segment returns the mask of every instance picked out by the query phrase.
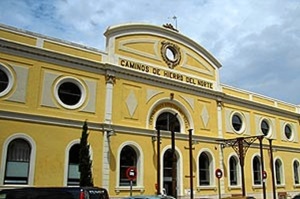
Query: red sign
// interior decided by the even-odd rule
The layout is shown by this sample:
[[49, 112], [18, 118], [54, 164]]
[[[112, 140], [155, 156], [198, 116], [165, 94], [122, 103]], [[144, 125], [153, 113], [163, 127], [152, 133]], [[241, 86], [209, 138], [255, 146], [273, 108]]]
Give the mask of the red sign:
[[263, 178], [264, 179], [268, 178], [267, 177], [267, 172], [265, 171], [262, 172]]
[[223, 174], [221, 169], [216, 169], [215, 174], [215, 175], [218, 179], [222, 178], [222, 176]]
[[130, 181], [131, 179], [131, 181], [136, 179], [137, 175], [137, 172], [135, 167], [129, 167], [126, 171], [126, 176]]

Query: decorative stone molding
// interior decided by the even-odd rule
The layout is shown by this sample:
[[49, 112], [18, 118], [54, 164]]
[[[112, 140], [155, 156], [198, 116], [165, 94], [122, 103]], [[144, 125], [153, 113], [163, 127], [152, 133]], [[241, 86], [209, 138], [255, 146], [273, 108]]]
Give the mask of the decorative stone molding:
[[110, 74], [106, 74], [106, 83], [115, 84], [116, 82], [116, 77], [115, 76]]
[[149, 120], [149, 124], [152, 125], [153, 125], [154, 119], [155, 114], [161, 109], [167, 107], [171, 109], [174, 109], [178, 111], [184, 122], [186, 130], [187, 129], [190, 127], [190, 124], [186, 115], [180, 108], [175, 105], [171, 103], [165, 102], [166, 103], [162, 103], [156, 106], [151, 113]]
[[167, 41], [163, 41], [162, 44], [161, 50], [161, 54], [163, 59], [171, 69], [172, 69], [179, 64], [181, 60], [181, 56], [180, 49], [177, 45]]

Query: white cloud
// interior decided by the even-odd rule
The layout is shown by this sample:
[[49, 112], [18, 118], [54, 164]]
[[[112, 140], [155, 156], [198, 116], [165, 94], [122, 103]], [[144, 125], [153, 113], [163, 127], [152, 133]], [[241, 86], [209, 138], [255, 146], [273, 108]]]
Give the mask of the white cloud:
[[103, 33], [108, 26], [131, 22], [141, 22], [159, 25], [166, 23], [176, 23], [171, 17], [176, 16], [178, 29], [183, 34], [193, 39], [213, 54], [223, 65], [220, 72], [221, 76], [221, 82], [227, 84], [290, 102], [298, 104], [300, 100], [295, 91], [300, 90], [300, 78], [298, 78], [300, 63], [299, 51], [300, 47], [300, 2], [296, 0], [246, 0], [242, 1], [224, 0], [195, 0], [191, 1], [173, 0], [154, 0], [150, 1], [130, 0], [115, 1], [111, 0], [42, 0], [38, 1], [32, 0], [13, 1], [9, 0], [1, 0], [0, 5], [1, 9], [0, 16], [0, 23], [10, 25], [66, 40], [80, 43], [103, 50], [105, 40]]

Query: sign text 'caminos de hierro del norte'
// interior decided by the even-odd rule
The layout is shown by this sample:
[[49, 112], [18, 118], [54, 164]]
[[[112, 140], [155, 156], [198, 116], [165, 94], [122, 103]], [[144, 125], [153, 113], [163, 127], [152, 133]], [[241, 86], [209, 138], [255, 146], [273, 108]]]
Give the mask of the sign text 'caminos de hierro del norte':
[[213, 83], [199, 79], [192, 77], [191, 77], [184, 75], [178, 73], [172, 72], [158, 68], [153, 67], [148, 65], [137, 63], [135, 62], [122, 59], [120, 59], [120, 65], [126, 67], [143, 72], [148, 73], [150, 73], [154, 75], [166, 77], [172, 79], [179, 81], [181, 81], [194, 85], [199, 86], [210, 89], [213, 89]]

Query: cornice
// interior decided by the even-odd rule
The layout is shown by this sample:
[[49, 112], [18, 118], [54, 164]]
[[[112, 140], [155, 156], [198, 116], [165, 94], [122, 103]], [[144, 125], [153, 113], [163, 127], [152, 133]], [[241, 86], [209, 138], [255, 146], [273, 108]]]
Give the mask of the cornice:
[[35, 39], [41, 39], [43, 40], [61, 44], [84, 50], [90, 51], [96, 53], [104, 53], [104, 52], [96, 48], [84, 45], [78, 43], [72, 42], [57, 38], [45, 35], [39, 33], [26, 30], [3, 24], [0, 23], [0, 29], [4, 30], [5, 31], [11, 32], [15, 34], [21, 35]]
[[[16, 112], [0, 111], [0, 119], [34, 123], [41, 124], [45, 124], [57, 126], [76, 128], [80, 131], [85, 120], [86, 119], [78, 120], [74, 120], [55, 117], [39, 115], [35, 115], [23, 113]], [[102, 134], [105, 131], [113, 132], [112, 136], [113, 135], [117, 136], [118, 133], [127, 134], [149, 136], [149, 141], [152, 136], [156, 136], [156, 129], [150, 129], [131, 127], [111, 124], [95, 122], [88, 121], [89, 130], [94, 130]], [[216, 137], [212, 137], [197, 135], [193, 135], [193, 140], [197, 143], [201, 143], [199, 142], [214, 144], [219, 145], [220, 143]], [[273, 150], [284, 151], [292, 151], [300, 154], [300, 149], [294, 147], [282, 146], [273, 145]], [[188, 141], [189, 137], [188, 132], [183, 133], [176, 133], [175, 135], [177, 140]], [[171, 133], [167, 131], [161, 131], [161, 138], [171, 138]], [[255, 144], [250, 148], [259, 148], [259, 144]], [[268, 144], [264, 144], [264, 148], [266, 148]]]
[[223, 106], [226, 102], [228, 104], [232, 104], [251, 109], [259, 110], [263, 112], [267, 112], [267, 113], [279, 115], [283, 117], [286, 117], [299, 120], [300, 118], [300, 114], [295, 112], [290, 111], [267, 105], [252, 101], [236, 97], [224, 94], [221, 100], [222, 100]]
[[[175, 91], [192, 94], [200, 97], [204, 97], [209, 98], [215, 100], [220, 100], [224, 103], [233, 104], [240, 105], [238, 106], [259, 110], [273, 114], [277, 114], [286, 117], [290, 117], [294, 119], [300, 119], [300, 114], [296, 112], [289, 111], [267, 105], [262, 104], [248, 100], [232, 96], [227, 95], [224, 93], [217, 91], [210, 90], [195, 86], [191, 85], [184, 84], [181, 82], [177, 82], [173, 80], [166, 79], [162, 79], [161, 77], [150, 76], [146, 74], [131, 70], [107, 63], [95, 62], [97, 61], [84, 59], [70, 55], [62, 54], [43, 49], [9, 41], [8, 41], [0, 37], [0, 52], [23, 57], [32, 59], [39, 60], [51, 63], [56, 63], [65, 66], [82, 70], [90, 71], [99, 74], [105, 74], [106, 70], [112, 70], [116, 72], [116, 76], [129, 80], [132, 80], [151, 85], [169, 89]], [[170, 31], [169, 29], [164, 31]], [[179, 34], [175, 32], [174, 34]]]
[[6, 53], [12, 55], [16, 55], [27, 58], [37, 60], [44, 61], [50, 63], [56, 63], [64, 66], [93, 72], [99, 74], [105, 74], [105, 70], [111, 70], [115, 71], [117, 77], [118, 76], [129, 80], [133, 79], [142, 83], [146, 81], [149, 85], [157, 86], [166, 87], [174, 91], [176, 90], [181, 92], [185, 92], [197, 95], [214, 99], [221, 96], [222, 94], [221, 92], [213, 91], [206, 89], [200, 88], [196, 86], [183, 84], [183, 83], [157, 77], [151, 76], [141, 73], [137, 71], [133, 71], [119, 66], [106, 63], [98, 62], [91, 60], [82, 59], [82, 58], [64, 54], [62, 54], [43, 49], [25, 45], [5, 40], [6, 39], [0, 39], [0, 52]]
[[112, 69], [116, 72], [115, 74], [117, 78], [120, 78], [132, 81], [143, 83], [157, 87], [165, 88], [171, 91], [176, 91], [190, 94], [195, 95], [199, 97], [204, 97], [215, 100], [223, 96], [223, 93], [218, 91], [203, 88], [189, 84], [182, 83], [182, 82], [160, 77], [156, 76], [153, 76], [146, 73], [140, 72], [135, 70], [131, 70], [123, 67], [106, 63], [107, 70], [109, 68], [114, 68]]
[[45, 49], [27, 45], [21, 43], [13, 42], [7, 40], [2, 38], [0, 38], [0, 52], [12, 55], [17, 55], [22, 57], [50, 63], [56, 63], [67, 67], [76, 68], [82, 70], [86, 70], [99, 73], [103, 68], [104, 70], [104, 65], [100, 62], [96, 62], [95, 60], [91, 60], [78, 57], [66, 54], [64, 54]]

